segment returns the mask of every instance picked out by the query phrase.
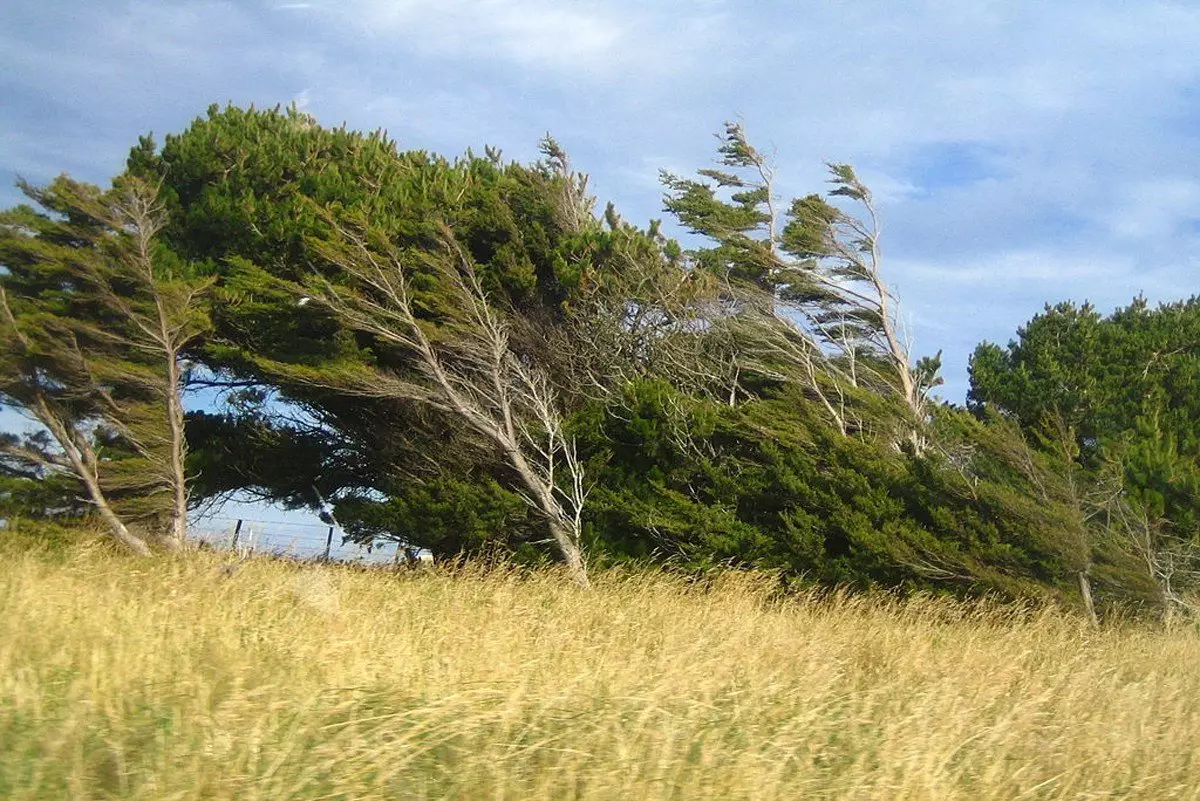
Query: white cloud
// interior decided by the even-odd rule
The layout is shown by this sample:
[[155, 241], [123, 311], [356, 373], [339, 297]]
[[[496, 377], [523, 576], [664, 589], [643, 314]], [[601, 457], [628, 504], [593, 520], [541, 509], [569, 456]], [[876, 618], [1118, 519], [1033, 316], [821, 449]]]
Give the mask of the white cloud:
[[[37, 181], [65, 168], [97, 181], [116, 170], [138, 133], [177, 131], [211, 102], [275, 104], [294, 98], [325, 123], [387, 129], [405, 146], [456, 154], [467, 146], [500, 145], [510, 157], [532, 158], [538, 136], [549, 129], [564, 143], [604, 200], [612, 198], [631, 221], [660, 215], [659, 167], [685, 173], [713, 161], [712, 133], [725, 118], [741, 114], [757, 144], [778, 150], [781, 194], [804, 194], [824, 188], [824, 160], [851, 162], [874, 188], [884, 218], [886, 256], [926, 351], [945, 346], [950, 366], [981, 337], [1002, 338], [1049, 300], [1090, 296], [1115, 306], [1142, 289], [1161, 299], [1193, 293], [1200, 260], [1200, 153], [1194, 139], [1200, 108], [1200, 7], [1191, 2], [1092, 0], [916, 0], [899, 6], [892, 0], [728, 3], [675, 0], [262, 0], [257, 4], [212, 0], [124, 0], [105, 4], [17, 4], [0, 33], [0, 87], [7, 109], [0, 121], [0, 170], [21, 169]], [[940, 156], [956, 149], [986, 154], [986, 163], [968, 180], [957, 180]]]
[[1119, 188], [1111, 209], [1101, 215], [1113, 233], [1120, 238], [1135, 241], [1153, 241], [1174, 235], [1185, 225], [1194, 225], [1200, 218], [1200, 180], [1177, 177], [1165, 177], [1156, 179], [1134, 182]]
[[1019, 285], [1026, 290], [1033, 284], [1060, 286], [1085, 281], [1100, 282], [1128, 271], [1132, 263], [1126, 259], [1083, 256], [1075, 253], [1046, 250], [1021, 249], [996, 253], [961, 262], [890, 260], [887, 267], [890, 274], [914, 287], [954, 286], [989, 291], [999, 286]]
[[[636, 67], [670, 68], [672, 56], [681, 56], [713, 27], [713, 20], [721, 14], [712, 7], [673, 12], [669, 17], [655, 11], [655, 4], [625, 4], [616, 2], [533, 0], [347, 0], [311, 5], [327, 18], [332, 18], [380, 42], [406, 47], [424, 56], [439, 59], [463, 58], [505, 62], [519, 67], [557, 72], [566, 79], [591, 74], [606, 76]], [[675, 25], [668, 30], [665, 26], [673, 16]], [[681, 49], [681, 36], [689, 42]]]
[[623, 27], [617, 19], [596, 10], [549, 2], [510, 2], [503, 0], [442, 0], [438, 2], [381, 2], [362, 0], [340, 5], [340, 13], [351, 16], [370, 33], [390, 39], [404, 38], [421, 51], [437, 55], [461, 55], [500, 54], [518, 63], [560, 68], [597, 61], [613, 51], [622, 39]]
[[1052, 3], [965, 4], [954, 14], [944, 2], [907, 3], [902, 11], [884, 0], [859, 0], [855, 3], [815, 4], [796, 25], [776, 24], [777, 33], [765, 38], [770, 58], [781, 70], [778, 99], [783, 109], [814, 108], [803, 134], [810, 141], [848, 151], [886, 156], [907, 145], [943, 140], [1015, 142], [1062, 133], [1076, 115], [1093, 114], [1108, 118], [1121, 103], [1134, 110], [1161, 101], [1178, 81], [1198, 74], [1194, 44], [1200, 37], [1200, 10], [1170, 4]]

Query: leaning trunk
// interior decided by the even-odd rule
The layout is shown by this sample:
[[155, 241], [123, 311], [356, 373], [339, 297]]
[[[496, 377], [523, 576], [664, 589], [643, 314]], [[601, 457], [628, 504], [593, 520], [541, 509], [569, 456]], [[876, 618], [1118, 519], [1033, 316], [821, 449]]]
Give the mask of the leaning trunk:
[[1088, 619], [1090, 625], [1094, 628], [1099, 626], [1099, 622], [1094, 603], [1088, 570], [1078, 572], [1078, 577], [1081, 594]]
[[140, 556], [151, 556], [151, 550], [144, 540], [131, 533], [120, 518], [114, 512], [104, 496], [98, 483], [85, 468], [82, 474], [93, 504], [108, 526], [112, 537]]
[[168, 420], [171, 438], [170, 465], [170, 478], [173, 502], [169, 535], [175, 548], [182, 549], [186, 542], [187, 530], [187, 514], [188, 496], [186, 470], [187, 447], [185, 433], [185, 415], [180, 394], [181, 379], [175, 355], [171, 354], [168, 366], [168, 384], [167, 391]]
[[124, 523], [113, 510], [100, 486], [94, 453], [84, 450], [76, 440], [73, 431], [54, 414], [46, 400], [42, 397], [37, 404], [38, 419], [47, 426], [62, 448], [69, 461], [76, 476], [84, 483], [91, 501], [108, 527], [110, 536], [140, 556], [148, 556], [152, 553], [146, 542], [130, 532]]
[[582, 552], [578, 542], [578, 535], [569, 524], [564, 523], [561, 519], [556, 516], [548, 518], [548, 525], [564, 563], [573, 582], [581, 588], [588, 589], [590, 585]]
[[573, 582], [578, 586], [585, 589], [590, 587], [585, 562], [579, 540], [579, 531], [564, 514], [562, 508], [553, 495], [554, 490], [541, 480], [519, 448], [514, 443], [508, 442], [503, 446], [509, 461], [535, 501], [537, 509], [545, 518], [552, 538]]

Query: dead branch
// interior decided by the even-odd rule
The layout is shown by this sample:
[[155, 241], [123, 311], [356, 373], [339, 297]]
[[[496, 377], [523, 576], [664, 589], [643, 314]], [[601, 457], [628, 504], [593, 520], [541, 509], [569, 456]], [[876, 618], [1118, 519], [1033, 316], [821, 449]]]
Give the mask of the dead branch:
[[[335, 237], [317, 245], [322, 255], [352, 278], [350, 285], [319, 280], [319, 300], [348, 325], [401, 349], [412, 357], [412, 376], [385, 369], [361, 370], [352, 381], [343, 373], [309, 378], [357, 394], [421, 402], [457, 418], [467, 429], [497, 449], [520, 483], [522, 498], [545, 519], [553, 543], [577, 584], [589, 585], [581, 545], [582, 515], [587, 493], [583, 468], [572, 441], [564, 434], [557, 399], [549, 382], [539, 370], [522, 362], [510, 347], [508, 323], [491, 307], [473, 263], [447, 226], [440, 229], [438, 249], [419, 253], [401, 252], [363, 226], [356, 227], [328, 216]], [[436, 321], [421, 316], [409, 275], [417, 267], [433, 273], [451, 301]]]

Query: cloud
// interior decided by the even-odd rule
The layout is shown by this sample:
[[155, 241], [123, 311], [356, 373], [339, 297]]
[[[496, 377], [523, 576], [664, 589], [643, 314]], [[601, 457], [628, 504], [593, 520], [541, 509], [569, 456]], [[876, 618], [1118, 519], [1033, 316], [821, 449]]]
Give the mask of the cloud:
[[1076, 282], [1082, 280], [1101, 281], [1124, 272], [1131, 266], [1126, 260], [1110, 258], [1098, 260], [1092, 257], [1083, 257], [1069, 252], [1059, 253], [1047, 250], [1015, 250], [993, 254], [973, 261], [951, 263], [892, 260], [887, 267], [895, 274], [913, 283], [922, 282], [965, 287], [986, 291], [1003, 286], [1019, 285], [1024, 288], [1034, 284], [1052, 285]]
[[1150, 242], [1177, 235], [1184, 229], [1191, 229], [1194, 233], [1196, 223], [1200, 220], [1200, 180], [1179, 176], [1132, 182], [1117, 189], [1117, 195], [1110, 203], [1110, 208], [1099, 215], [1116, 237], [1134, 242]]
[[0, 121], [0, 167], [44, 181], [63, 168], [94, 181], [115, 173], [139, 133], [179, 131], [211, 102], [269, 105], [294, 99], [327, 124], [387, 129], [403, 146], [457, 154], [469, 146], [499, 145], [510, 158], [533, 158], [538, 137], [551, 130], [593, 179], [592, 188], [634, 222], [662, 215], [658, 168], [684, 173], [713, 163], [715, 131], [726, 118], [741, 114], [755, 142], [778, 153], [780, 195], [802, 195], [825, 188], [824, 161], [851, 162], [872, 187], [884, 219], [887, 268], [913, 318], [921, 352], [945, 348], [950, 385], [963, 386], [966, 355], [980, 338], [1005, 339], [1047, 301], [1091, 296], [1110, 308], [1143, 290], [1157, 300], [1190, 295], [1200, 274], [1200, 152], [1194, 138], [1200, 112], [1200, 9], [1191, 2], [1092, 0], [914, 0], [900, 8], [891, 0], [733, 3], [635, 0], [259, 0], [122, 0], [96, 5], [61, 1], [15, 5], [0, 32], [0, 87], [7, 109]]
[[438, 2], [381, 2], [377, 0], [359, 0], [338, 5], [338, 13], [353, 20], [367, 32], [389, 40], [403, 39], [424, 53], [442, 56], [457, 55], [499, 54], [519, 64], [562, 69], [596, 64], [616, 50], [626, 33], [625, 25], [619, 19], [595, 7], [549, 2], [505, 2], [501, 0], [442, 0]]
[[605, 77], [637, 68], [667, 69], [716, 28], [714, 22], [721, 14], [713, 3], [699, 4], [693, 10], [677, 9], [669, 13], [654, 4], [607, 3], [583, 0], [568, 3], [549, 0], [344, 0], [310, 4], [323, 18], [334, 21], [384, 45], [405, 47], [420, 56], [437, 60], [474, 59], [555, 73], [569, 79], [581, 76]]
[[919, 192], [932, 192], [952, 187], [968, 186], [987, 180], [995, 180], [1004, 176], [1007, 171], [1004, 165], [1006, 151], [1002, 148], [982, 142], [964, 141], [943, 141], [919, 145], [913, 149], [906, 160], [906, 171], [915, 190]]

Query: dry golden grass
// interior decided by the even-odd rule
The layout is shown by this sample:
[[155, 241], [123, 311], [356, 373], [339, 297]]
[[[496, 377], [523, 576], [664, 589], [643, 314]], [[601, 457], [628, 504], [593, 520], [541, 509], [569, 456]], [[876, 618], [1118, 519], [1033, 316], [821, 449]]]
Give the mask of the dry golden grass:
[[136, 562], [85, 549], [58, 561], [9, 553], [0, 567], [0, 798], [277, 799], [303, 798], [624, 799], [842, 798], [895, 799], [1198, 798], [1200, 788], [1200, 639], [1191, 631], [1164, 633], [1131, 626], [1096, 632], [1057, 612], [1025, 613], [925, 600], [904, 603], [843, 597], [771, 603], [764, 582], [734, 575], [707, 591], [662, 576], [597, 575], [594, 592], [579, 592], [555, 575], [471, 572], [386, 575], [254, 560], [226, 577], [215, 554]]

